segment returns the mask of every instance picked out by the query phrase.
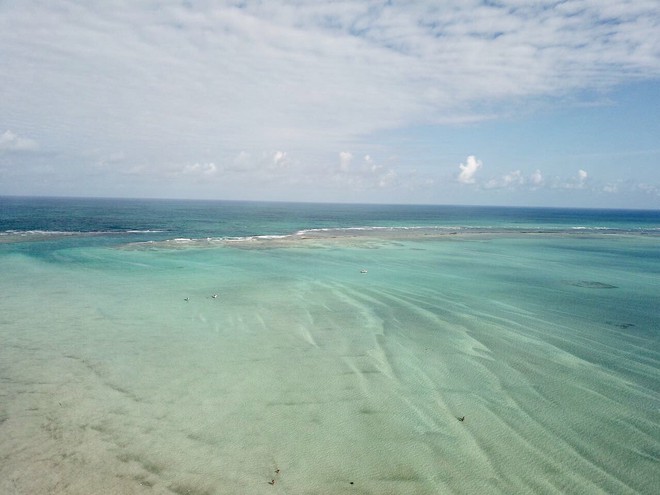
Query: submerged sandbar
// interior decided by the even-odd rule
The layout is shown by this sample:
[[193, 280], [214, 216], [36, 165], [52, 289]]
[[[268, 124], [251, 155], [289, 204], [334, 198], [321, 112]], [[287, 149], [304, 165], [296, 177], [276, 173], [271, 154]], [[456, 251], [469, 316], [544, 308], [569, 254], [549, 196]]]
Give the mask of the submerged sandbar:
[[501, 229], [470, 227], [351, 227], [347, 228], [324, 228], [300, 230], [292, 234], [253, 235], [249, 236], [193, 238], [182, 238], [130, 243], [122, 247], [126, 249], [173, 249], [227, 247], [246, 249], [265, 249], [307, 247], [321, 247], [328, 245], [351, 247], [372, 247], [384, 243], [410, 241], [465, 239], [477, 239], [481, 240], [504, 237], [539, 236], [559, 236], [587, 238], [591, 237], [616, 236], [658, 236], [658, 232], [642, 230], [636, 231], [613, 229]]

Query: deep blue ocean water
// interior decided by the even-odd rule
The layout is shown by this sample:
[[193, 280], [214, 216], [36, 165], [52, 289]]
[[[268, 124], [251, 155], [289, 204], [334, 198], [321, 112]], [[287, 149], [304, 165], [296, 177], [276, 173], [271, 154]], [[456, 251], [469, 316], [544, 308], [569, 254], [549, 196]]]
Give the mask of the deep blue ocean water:
[[551, 230], [555, 231], [577, 229], [657, 234], [660, 230], [660, 212], [656, 210], [626, 210], [455, 206], [270, 203], [248, 202], [117, 199], [0, 197], [0, 234], [23, 233], [69, 233], [102, 234], [100, 242], [107, 242], [108, 237], [123, 243], [129, 235], [137, 240], [179, 238], [233, 237], [261, 235], [284, 235], [307, 229], [368, 227], [448, 227], [469, 229], [514, 230]]
[[0, 480], [0, 493], [418, 493], [656, 493], [660, 453], [660, 211], [377, 205], [347, 205], [112, 199], [0, 198]]

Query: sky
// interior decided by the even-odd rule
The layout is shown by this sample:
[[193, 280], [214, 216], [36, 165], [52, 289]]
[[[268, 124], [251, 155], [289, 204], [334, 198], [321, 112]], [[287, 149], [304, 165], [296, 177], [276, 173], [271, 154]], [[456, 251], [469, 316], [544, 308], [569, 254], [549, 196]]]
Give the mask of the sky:
[[1, 0], [0, 5], [0, 195], [82, 196], [251, 200], [638, 208], [660, 209], [660, 0], [437, 0], [433, 1], [297, 0], [156, 1], [152, 0]]

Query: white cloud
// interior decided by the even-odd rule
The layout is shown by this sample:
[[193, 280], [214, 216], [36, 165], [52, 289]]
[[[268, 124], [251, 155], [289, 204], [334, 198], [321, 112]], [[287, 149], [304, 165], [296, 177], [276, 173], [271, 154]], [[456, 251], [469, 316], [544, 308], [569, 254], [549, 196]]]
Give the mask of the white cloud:
[[[660, 18], [655, 0], [496, 1], [466, 0], [390, 2], [291, 0], [162, 3], [156, 8], [148, 2], [89, 2], [82, 0], [39, 1], [27, 8], [23, 2], [0, 2], [0, 44], [2, 48], [0, 129], [19, 129], [27, 123], [58, 146], [57, 169], [69, 168], [83, 145], [107, 157], [120, 142], [127, 166], [136, 163], [157, 182], [181, 173], [238, 176], [251, 175], [254, 183], [279, 177], [292, 181], [294, 172], [316, 177], [328, 173], [361, 188], [402, 182], [408, 173], [388, 164], [370, 170], [358, 149], [388, 155], [373, 142], [386, 131], [442, 124], [474, 122], [516, 112], [529, 101], [603, 94], [617, 85], [660, 78]], [[546, 186], [553, 181], [538, 174], [495, 178], [507, 187]], [[36, 142], [7, 131], [0, 138], [0, 151], [37, 149]], [[477, 184], [477, 158], [461, 167], [458, 181]], [[341, 152], [337, 173], [336, 150], [350, 150]]]
[[353, 156], [350, 152], [340, 152], [339, 155], [340, 162], [339, 163], [339, 167], [341, 171], [345, 172], [349, 170]]
[[180, 167], [175, 167], [169, 177], [176, 177], [181, 175], [206, 179], [220, 176], [227, 181], [258, 183], [271, 183], [278, 180], [293, 182], [297, 181], [296, 177], [303, 174], [297, 163], [287, 152], [279, 150], [275, 151], [263, 151], [255, 153], [251, 153], [243, 150], [232, 158], [202, 162], [190, 162]]
[[380, 130], [421, 123], [482, 119], [484, 101], [505, 112], [511, 99], [544, 96], [561, 96], [575, 89], [607, 88], [623, 81], [660, 76], [658, 15], [650, 2], [593, 2], [520, 2], [509, 0], [488, 4], [474, 0], [442, 2], [403, 2], [389, 5], [358, 1], [331, 3], [304, 1], [197, 3], [151, 8], [142, 2], [90, 4], [81, 0], [64, 0], [56, 5], [46, 1], [24, 10], [19, 2], [0, 6], [0, 44], [3, 48], [3, 80], [0, 96], [7, 115], [23, 115], [34, 121], [78, 127], [91, 135], [106, 130], [109, 138], [187, 135], [190, 147], [211, 141], [237, 150], [254, 147], [275, 149], [288, 140], [313, 149], [323, 143], [334, 145]]
[[218, 168], [215, 163], [209, 162], [211, 163], [197, 163], [185, 165], [182, 170], [181, 173], [185, 175], [204, 176], [209, 177], [217, 174]]
[[578, 169], [577, 175], [567, 178], [555, 178], [552, 184], [552, 188], [569, 189], [586, 189], [590, 181], [588, 172], [582, 169]]
[[459, 181], [468, 184], [474, 184], [484, 190], [490, 190], [505, 189], [513, 191], [536, 191], [542, 189], [588, 189], [599, 190], [603, 192], [618, 192], [616, 184], [601, 185], [597, 183], [593, 183], [588, 172], [580, 168], [575, 176], [567, 177], [554, 176], [548, 178], [538, 169], [527, 176], [522, 170], [516, 170], [497, 176], [477, 181], [475, 175], [481, 162], [472, 157], [468, 157], [466, 165], [461, 164], [461, 174], [459, 174]]
[[287, 155], [287, 153], [282, 151], [276, 151], [273, 155], [272, 163], [274, 167], [279, 168], [284, 168], [288, 166], [289, 165], [289, 161]]
[[38, 149], [37, 141], [27, 138], [21, 137], [9, 130], [6, 130], [0, 137], [0, 152], [5, 151], [11, 151], [15, 152], [24, 151], [32, 151]]
[[579, 169], [577, 176], [570, 179], [563, 186], [568, 189], [584, 189], [588, 178], [588, 174], [585, 170]]
[[485, 189], [508, 188], [513, 189], [526, 183], [526, 181], [521, 171], [520, 170], [516, 170], [506, 174], [499, 178], [491, 179], [485, 183]]
[[340, 187], [346, 187], [355, 191], [361, 191], [390, 188], [401, 184], [399, 175], [393, 167], [384, 165], [379, 163], [369, 154], [364, 155], [362, 160], [356, 160], [352, 153], [348, 152], [342, 152], [339, 154], [340, 160], [339, 167], [335, 167], [330, 172], [332, 176], [323, 180], [330, 180]]
[[473, 155], [468, 156], [465, 164], [459, 164], [460, 172], [458, 176], [458, 181], [464, 184], [471, 184], [475, 182], [475, 175], [478, 170], [482, 167], [482, 162]]
[[532, 173], [529, 180], [531, 184], [535, 187], [539, 187], [544, 183], [544, 179], [543, 175], [540, 170], [537, 169], [536, 171]]
[[521, 185], [525, 183], [525, 180], [520, 170], [516, 170], [504, 176], [504, 182], [507, 186], [516, 185]]

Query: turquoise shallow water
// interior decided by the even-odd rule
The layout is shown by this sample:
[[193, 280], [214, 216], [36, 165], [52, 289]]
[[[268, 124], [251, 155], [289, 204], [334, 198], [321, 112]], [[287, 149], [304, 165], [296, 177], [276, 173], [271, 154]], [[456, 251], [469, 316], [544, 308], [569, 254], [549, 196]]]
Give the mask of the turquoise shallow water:
[[656, 493], [660, 453], [659, 412], [660, 242], [658, 212], [624, 212], [466, 208], [143, 201], [12, 199], [0, 199], [0, 395], [0, 493], [316, 494], [347, 493]]

